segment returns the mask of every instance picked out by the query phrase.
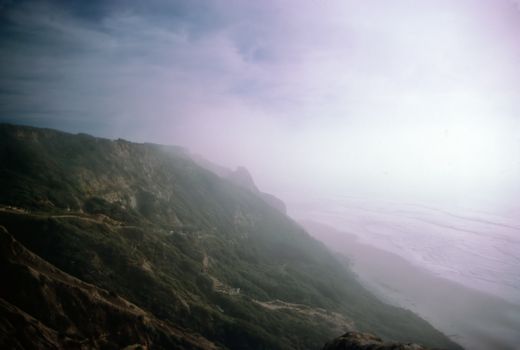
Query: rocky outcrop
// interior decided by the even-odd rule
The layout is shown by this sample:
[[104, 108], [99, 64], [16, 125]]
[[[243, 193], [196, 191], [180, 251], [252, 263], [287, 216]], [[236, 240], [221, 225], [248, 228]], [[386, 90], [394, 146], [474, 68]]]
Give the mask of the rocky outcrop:
[[369, 333], [353, 332], [349, 332], [335, 339], [324, 346], [323, 350], [428, 350], [428, 349], [417, 344], [411, 343], [404, 343], [384, 342], [381, 338]]
[[229, 180], [238, 186], [249, 190], [254, 193], [258, 193], [259, 191], [251, 175], [247, 169], [243, 166], [239, 166], [236, 170], [230, 173], [227, 177]]
[[246, 189], [259, 196], [263, 201], [284, 214], [286, 214], [286, 205], [282, 200], [271, 194], [260, 191], [256, 185], [253, 178], [248, 169], [242, 166], [237, 167], [234, 171], [211, 162], [200, 155], [191, 155], [191, 159], [200, 166], [208, 170], [242, 188]]
[[286, 207], [283, 201], [271, 194], [265, 193], [260, 191], [256, 185], [251, 175], [248, 170], [244, 167], [240, 166], [234, 171], [228, 174], [227, 178], [236, 185], [243, 188], [248, 190], [258, 195], [261, 199], [272, 207], [285, 214], [286, 214]]
[[259, 190], [247, 168], [241, 166], [237, 167], [235, 171], [216, 164], [209, 161], [200, 155], [196, 154], [191, 156], [191, 159], [200, 166], [212, 172], [220, 177], [228, 180], [240, 187], [246, 189], [259, 196], [263, 201], [284, 214], [286, 214], [286, 205], [282, 200], [271, 194], [263, 192]]

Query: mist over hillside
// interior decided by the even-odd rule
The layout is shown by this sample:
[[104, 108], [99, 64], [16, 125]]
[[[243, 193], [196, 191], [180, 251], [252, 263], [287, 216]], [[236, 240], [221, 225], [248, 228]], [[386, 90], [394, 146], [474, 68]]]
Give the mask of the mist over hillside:
[[[122, 140], [113, 141], [85, 135], [73, 135], [46, 129], [1, 125], [0, 161], [4, 164], [0, 176], [2, 180], [0, 222], [5, 231], [3, 240], [9, 274], [16, 275], [16, 269], [27, 269], [26, 259], [20, 261], [16, 250], [30, 250], [25, 255], [39, 255], [37, 266], [58, 270], [59, 290], [49, 295], [46, 291], [51, 285], [50, 277], [24, 278], [13, 278], [8, 289], [1, 294], [9, 309], [21, 310], [19, 317], [40, 319], [49, 333], [65, 334], [66, 339], [49, 341], [58, 347], [80, 338], [95, 348], [103, 345], [95, 340], [101, 336], [102, 328], [84, 328], [74, 316], [77, 308], [90, 308], [107, 327], [116, 327], [112, 332], [139, 332], [134, 338], [105, 340], [121, 346], [137, 344], [167, 348], [174, 342], [196, 342], [201, 337], [200, 346], [251, 349], [319, 348], [328, 340], [349, 330], [372, 331], [391, 340], [420, 342], [427, 345], [458, 349], [457, 345], [410, 311], [385, 304], [363, 288], [348, 268], [286, 215], [265, 201], [259, 192], [238, 185], [199, 166], [185, 153], [176, 148], [150, 144], [137, 144]], [[95, 300], [99, 294], [116, 298], [128, 307], [123, 320], [108, 309], [97, 309], [111, 301], [96, 301], [92, 307], [70, 300], [75, 292], [76, 277], [92, 286], [82, 293]], [[5, 320], [11, 328], [16, 327], [15, 316], [4, 312]], [[8, 343], [18, 341], [13, 331], [1, 335]], [[41, 294], [41, 305], [32, 304], [34, 293]], [[130, 324], [132, 314], [139, 319], [138, 325]], [[51, 311], [51, 318], [42, 318], [46, 309]], [[51, 337], [35, 331], [37, 337], [45, 339]], [[121, 320], [118, 326], [112, 322], [113, 317]], [[136, 330], [147, 325], [149, 331]], [[15, 248], [21, 244], [27, 248]]]

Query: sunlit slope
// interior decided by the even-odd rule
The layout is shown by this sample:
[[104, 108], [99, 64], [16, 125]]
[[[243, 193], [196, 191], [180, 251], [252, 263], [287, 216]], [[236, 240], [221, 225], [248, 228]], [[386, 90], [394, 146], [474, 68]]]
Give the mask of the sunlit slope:
[[332, 338], [351, 328], [371, 331], [389, 339], [422, 343], [430, 346], [456, 348], [446, 337], [410, 312], [381, 303], [360, 286], [351, 272], [333, 257], [329, 251], [286, 216], [268, 205], [254, 194], [233, 184], [198, 166], [179, 148], [101, 139], [85, 135], [73, 135], [55, 131], [7, 125], [0, 127], [1, 199], [0, 223], [22, 244], [66, 273], [119, 295], [159, 318], [199, 334], [223, 347], [246, 349], [316, 349]]

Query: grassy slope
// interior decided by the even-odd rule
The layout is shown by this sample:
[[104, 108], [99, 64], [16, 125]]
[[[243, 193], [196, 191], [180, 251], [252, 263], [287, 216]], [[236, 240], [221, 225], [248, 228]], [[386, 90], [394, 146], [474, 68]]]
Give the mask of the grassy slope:
[[202, 337], [172, 326], [167, 322], [158, 320], [154, 316], [112, 293], [82, 281], [67, 274], [35, 255], [17, 242], [4, 228], [0, 225], [0, 274], [6, 282], [0, 290], [0, 349], [115, 349], [130, 346], [141, 346], [156, 349], [217, 350], [215, 346]]
[[[197, 332], [225, 347], [247, 349], [320, 348], [326, 340], [339, 335], [337, 327], [318, 317], [306, 317], [292, 309], [269, 310], [256, 302], [278, 300], [337, 312], [352, 320], [357, 329], [371, 331], [389, 339], [418, 342], [432, 346], [458, 348], [446, 338], [410, 312], [381, 303], [360, 286], [350, 271], [337, 261], [322, 244], [314, 240], [296, 224], [248, 191], [239, 188], [194, 164], [180, 149], [156, 145], [104, 140], [85, 135], [72, 135], [55, 131], [6, 125], [0, 125], [1, 205], [25, 208], [30, 212], [0, 211], [0, 222], [22, 243], [45, 259], [71, 275], [117, 293], [159, 317]], [[236, 295], [231, 288], [240, 288], [240, 294]]]

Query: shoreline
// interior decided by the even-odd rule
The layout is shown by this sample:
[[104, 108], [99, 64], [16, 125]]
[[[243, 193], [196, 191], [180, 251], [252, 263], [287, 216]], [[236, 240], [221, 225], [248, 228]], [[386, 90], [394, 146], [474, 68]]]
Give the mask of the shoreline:
[[426, 269], [414, 265], [398, 255], [358, 241], [356, 235], [340, 231], [321, 223], [306, 221], [299, 222], [312, 236], [326, 244], [330, 249], [347, 257], [350, 262], [351, 268], [366, 287], [383, 300], [391, 304], [409, 309], [429, 322], [438, 329], [467, 349], [484, 350], [491, 349], [502, 350], [512, 350], [517, 349], [520, 339], [520, 306], [500, 298], [465, 286], [434, 274]]

